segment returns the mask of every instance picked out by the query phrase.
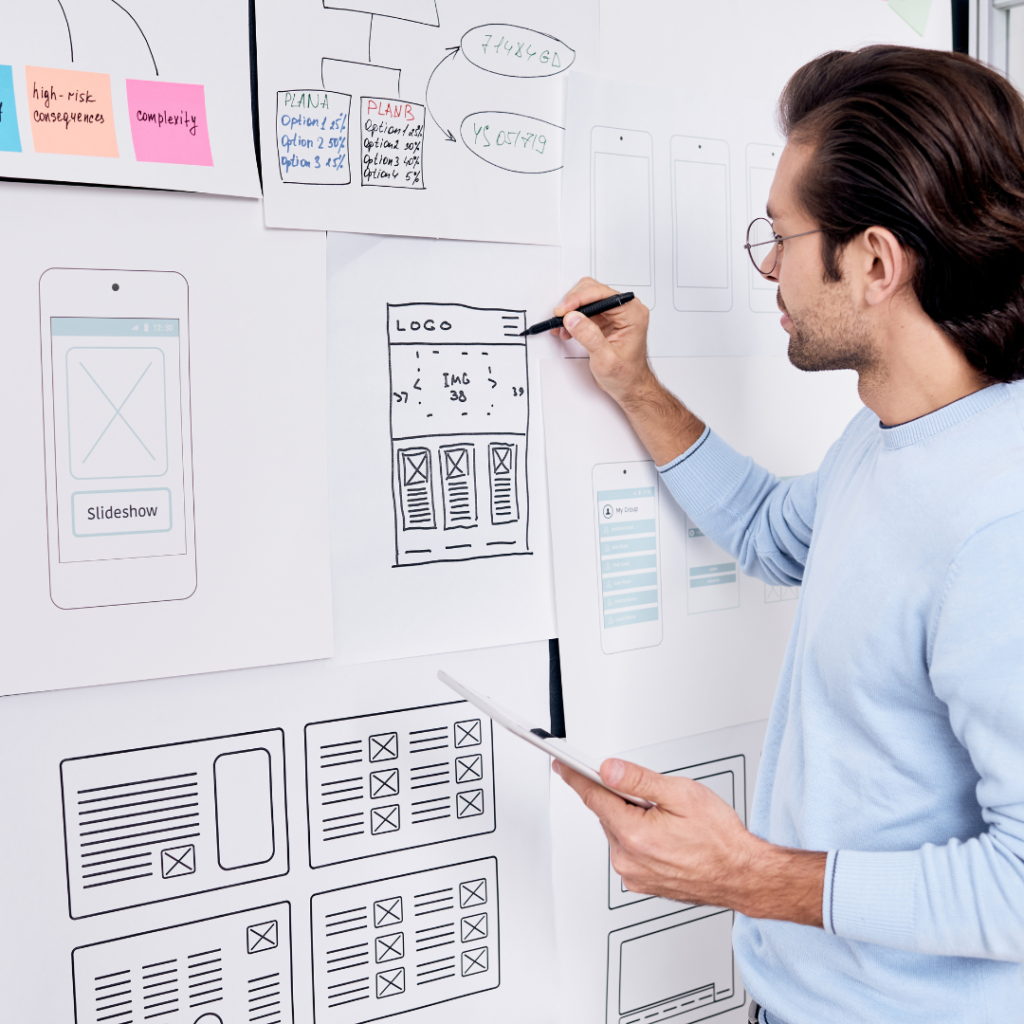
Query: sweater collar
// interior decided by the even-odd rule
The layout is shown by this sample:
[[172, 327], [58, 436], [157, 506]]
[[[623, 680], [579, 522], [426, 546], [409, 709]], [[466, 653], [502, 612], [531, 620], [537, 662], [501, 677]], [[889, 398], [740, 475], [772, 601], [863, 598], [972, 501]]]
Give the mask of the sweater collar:
[[886, 427], [878, 423], [884, 446], [888, 450], [894, 450], [908, 446], [941, 432], [1009, 398], [1013, 385], [1005, 383], [998, 383], [987, 387], [925, 415], [902, 424]]

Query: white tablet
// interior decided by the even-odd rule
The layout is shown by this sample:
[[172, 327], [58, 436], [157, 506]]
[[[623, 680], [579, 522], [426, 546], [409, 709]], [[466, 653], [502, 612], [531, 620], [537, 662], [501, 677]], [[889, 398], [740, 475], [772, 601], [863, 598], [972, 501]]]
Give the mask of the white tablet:
[[533, 727], [514, 713], [481, 694], [458, 682], [443, 671], [438, 671], [438, 678], [453, 690], [507, 730], [565, 764], [569, 767], [636, 806], [650, 808], [655, 806], [642, 798], [624, 793], [607, 786], [602, 780], [593, 759], [569, 747], [563, 739], [553, 736], [543, 728]]

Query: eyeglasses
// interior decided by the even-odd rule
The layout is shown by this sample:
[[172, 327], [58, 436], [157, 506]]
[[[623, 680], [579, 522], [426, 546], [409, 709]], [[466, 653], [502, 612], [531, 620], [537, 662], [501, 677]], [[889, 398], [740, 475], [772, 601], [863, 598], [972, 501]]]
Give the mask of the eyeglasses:
[[[778, 264], [785, 240], [820, 232], [821, 228], [782, 237], [776, 233], [772, 224], [767, 218], [755, 218], [747, 228], [747, 240], [744, 246], [756, 271], [763, 276], [768, 277], [774, 272]], [[765, 270], [763, 264], [767, 261], [769, 254], [773, 256], [770, 266]], [[774, 246], [770, 251], [767, 246]]]

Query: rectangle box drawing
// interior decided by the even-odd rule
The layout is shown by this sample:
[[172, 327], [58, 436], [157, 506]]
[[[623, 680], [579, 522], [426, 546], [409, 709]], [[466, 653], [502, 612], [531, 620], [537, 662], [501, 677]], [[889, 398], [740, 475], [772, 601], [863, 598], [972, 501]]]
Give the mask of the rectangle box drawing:
[[712, 542], [687, 515], [685, 521], [686, 534], [687, 594], [687, 614], [694, 614], [740, 607], [739, 573], [736, 561]]
[[600, 126], [591, 129], [591, 275], [619, 291], [633, 291], [650, 309], [655, 307], [655, 274], [653, 160], [653, 141], [649, 132]]
[[289, 869], [283, 731], [271, 730], [67, 759], [61, 763], [61, 775], [70, 916], [76, 919], [286, 874]]
[[475, 308], [458, 304], [414, 303], [387, 306], [391, 397], [392, 479], [396, 530], [395, 567], [529, 553], [527, 457], [529, 406], [526, 340], [518, 335], [526, 327], [524, 311]]
[[492, 724], [464, 700], [441, 704], [314, 723], [306, 726], [307, 807], [310, 842], [310, 866], [314, 868], [491, 832], [495, 826]]
[[745, 994], [736, 974], [731, 941], [734, 913], [711, 907], [669, 915], [611, 932], [608, 939], [607, 1024], [637, 1024], [673, 1018], [681, 1024], [692, 1024], [743, 1005]]
[[41, 275], [39, 285], [50, 599], [60, 608], [68, 609], [186, 599], [196, 590], [189, 348], [188, 283], [176, 272], [51, 268]]
[[730, 186], [729, 145], [723, 140], [674, 136], [671, 140], [673, 229], [673, 286], [674, 308], [680, 311], [728, 311], [732, 304], [729, 198]]
[[[766, 206], [770, 188], [782, 149], [779, 145], [750, 143], [746, 148], [746, 188], [748, 207], [748, 222], [759, 217], [767, 217]], [[776, 299], [777, 283], [764, 278], [751, 265], [748, 269], [750, 308], [756, 312], [768, 312], [776, 314], [778, 310]]]
[[72, 952], [72, 964], [75, 1004], [75, 1024], [131, 1024], [153, 1019], [184, 1024], [292, 1024], [294, 1018], [292, 993], [290, 903], [284, 902], [235, 913], [79, 947]]
[[500, 981], [497, 859], [490, 857], [315, 894], [311, 899], [314, 1005], [314, 1020], [320, 1024], [360, 1024], [497, 988]]
[[[662, 774], [689, 778], [701, 782], [727, 803], [731, 805], [746, 825], [746, 757], [741, 754], [667, 771]], [[632, 892], [626, 889], [621, 878], [613, 868], [609, 857], [608, 871], [609, 875], [608, 898], [609, 910], [657, 898], [646, 894]]]
[[351, 96], [341, 91], [307, 90], [282, 90], [277, 93], [277, 148], [280, 177], [286, 183], [296, 183], [326, 185], [348, 185], [351, 181], [349, 140]]

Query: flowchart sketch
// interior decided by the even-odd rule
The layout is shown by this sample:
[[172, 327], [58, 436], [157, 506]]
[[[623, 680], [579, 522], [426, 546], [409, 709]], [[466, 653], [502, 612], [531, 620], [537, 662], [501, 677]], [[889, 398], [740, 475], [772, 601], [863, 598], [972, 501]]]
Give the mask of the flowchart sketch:
[[520, 333], [526, 326], [524, 311], [476, 308], [458, 304], [413, 303], [387, 306], [391, 397], [392, 481], [395, 515], [395, 567], [530, 553], [528, 526], [527, 432], [529, 421], [527, 346]]
[[740, 605], [739, 574], [736, 562], [701, 531], [692, 520], [686, 517], [687, 612], [693, 614], [735, 608]]
[[[734, 809], [745, 824], [746, 820], [746, 757], [742, 754], [728, 757], [667, 771], [661, 774], [691, 778], [706, 786]], [[647, 894], [631, 892], [625, 886], [621, 877], [613, 868], [609, 857], [608, 907], [614, 909], [656, 898]]]
[[75, 1024], [129, 1024], [158, 1019], [183, 1024], [293, 1024], [291, 956], [290, 903], [283, 902], [231, 914], [79, 947], [72, 954], [75, 1001]]
[[306, 728], [306, 765], [311, 867], [316, 868], [375, 855], [489, 833], [495, 829], [492, 725], [463, 701], [309, 724]]
[[343, 93], [323, 90], [283, 90], [278, 93], [276, 126], [279, 168], [283, 181], [306, 184], [345, 185], [351, 181], [349, 126], [352, 96]]
[[637, 1024], [674, 1018], [682, 1024], [691, 1024], [742, 1006], [745, 996], [736, 974], [731, 940], [734, 915], [732, 911], [705, 908], [700, 910], [684, 911], [610, 932], [608, 940], [607, 1024]]
[[[256, 9], [264, 166], [276, 170], [265, 176], [267, 225], [381, 234], [554, 245], [559, 239], [559, 196], [565, 137], [564, 90], [569, 69], [597, 71], [600, 48], [598, 0], [567, 0], [557, 5], [530, 0], [483, 9], [472, 0], [450, 0], [439, 6], [432, 0], [322, 0], [298, 10], [277, 0], [260, 0]], [[350, 177], [316, 174], [315, 150], [285, 152], [281, 142], [282, 122], [271, 98], [287, 92], [294, 94], [338, 93], [351, 97]], [[338, 188], [310, 188], [331, 183]]]
[[75, 919], [281, 875], [288, 872], [283, 731], [271, 730], [67, 759], [61, 763], [61, 771], [70, 915]]
[[311, 917], [314, 983], [314, 1019], [320, 1024], [360, 1024], [496, 988], [499, 984], [499, 919], [497, 859], [490, 857], [315, 894], [311, 901]]

